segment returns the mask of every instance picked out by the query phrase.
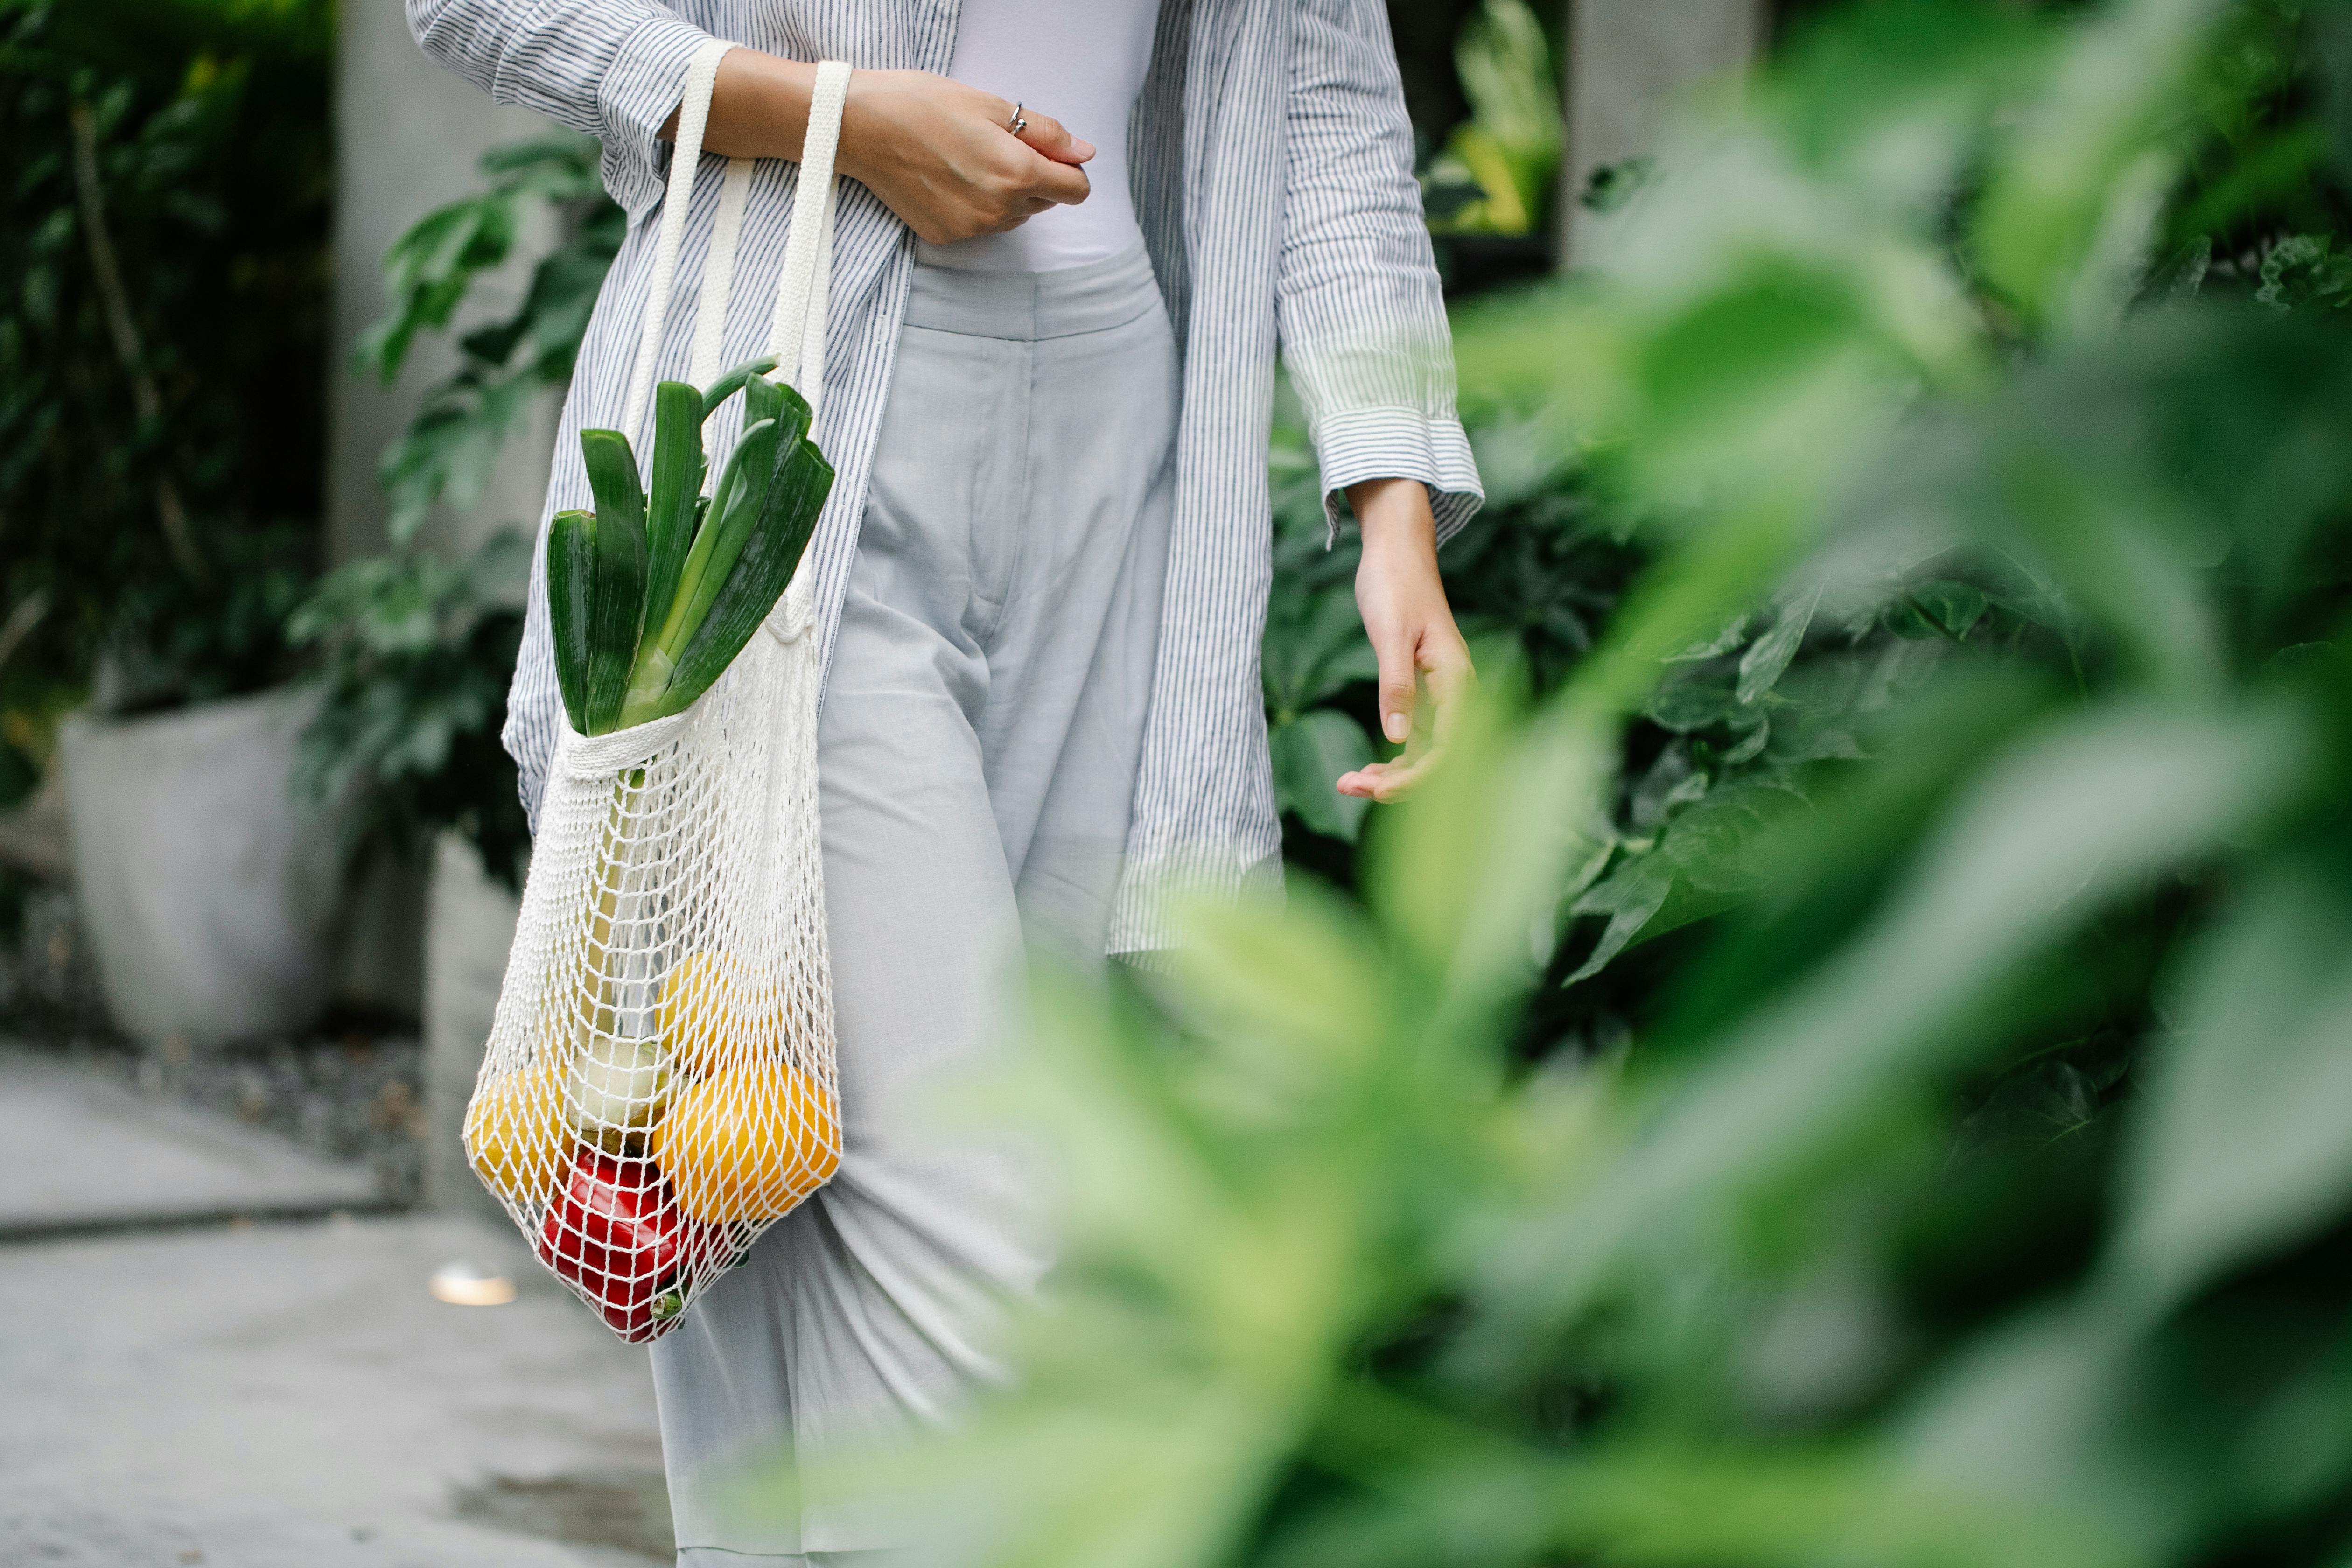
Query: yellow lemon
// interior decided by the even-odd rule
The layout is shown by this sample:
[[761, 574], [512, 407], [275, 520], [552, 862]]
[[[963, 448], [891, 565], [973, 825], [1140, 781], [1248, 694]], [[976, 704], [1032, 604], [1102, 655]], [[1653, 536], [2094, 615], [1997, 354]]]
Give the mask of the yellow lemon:
[[765, 1067], [777, 1058], [777, 1025], [783, 1012], [765, 1017], [746, 1017], [755, 1005], [749, 978], [730, 954], [708, 951], [694, 952], [674, 965], [665, 978], [656, 1019], [659, 1037], [674, 1065], [696, 1078]]
[[565, 1114], [564, 1075], [548, 1059], [520, 1069], [498, 1075], [480, 1082], [468, 1104], [463, 1122], [463, 1144], [474, 1170], [495, 1194], [520, 1206], [541, 1200], [562, 1184], [570, 1164], [575, 1136]]
[[839, 1132], [832, 1101], [816, 1081], [782, 1059], [719, 1071], [680, 1086], [665, 1118], [651, 1132], [650, 1153], [667, 1179], [685, 1215], [702, 1223], [759, 1222], [782, 1215], [833, 1174], [838, 1164]]

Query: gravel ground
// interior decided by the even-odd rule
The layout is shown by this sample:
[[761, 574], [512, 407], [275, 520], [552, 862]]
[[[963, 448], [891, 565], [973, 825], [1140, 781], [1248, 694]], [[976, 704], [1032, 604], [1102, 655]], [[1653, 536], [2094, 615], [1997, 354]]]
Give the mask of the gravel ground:
[[[63, 1037], [108, 1032], [94, 958], [77, 920], [75, 902], [68, 890], [43, 883], [20, 881], [17, 887], [1, 890], [21, 897], [20, 925], [11, 940], [0, 940], [0, 1016], [14, 1034]], [[0, 933], [5, 933], [8, 910], [0, 903]]]
[[420, 1196], [424, 1154], [423, 1047], [408, 1025], [382, 1018], [332, 1020], [303, 1037], [257, 1040], [199, 1052], [175, 1041], [152, 1048], [116, 1037], [106, 1021], [93, 963], [74, 916], [72, 898], [62, 889], [37, 888], [27, 895], [19, 941], [0, 946], [0, 1027], [24, 1044], [107, 1073], [147, 1094], [223, 1113], [331, 1156], [363, 1162], [373, 1169], [388, 1203], [412, 1205]]

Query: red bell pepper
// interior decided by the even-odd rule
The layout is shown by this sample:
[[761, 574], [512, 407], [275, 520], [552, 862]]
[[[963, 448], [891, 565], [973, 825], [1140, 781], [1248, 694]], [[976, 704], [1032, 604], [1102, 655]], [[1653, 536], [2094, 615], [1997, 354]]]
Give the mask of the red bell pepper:
[[681, 1215], [661, 1171], [648, 1159], [609, 1155], [590, 1145], [582, 1147], [565, 1188], [550, 1204], [538, 1237], [537, 1255], [556, 1275], [578, 1286], [616, 1333], [632, 1344], [656, 1339], [674, 1326], [683, 1307], [681, 1272], [710, 1253], [719, 1238]]

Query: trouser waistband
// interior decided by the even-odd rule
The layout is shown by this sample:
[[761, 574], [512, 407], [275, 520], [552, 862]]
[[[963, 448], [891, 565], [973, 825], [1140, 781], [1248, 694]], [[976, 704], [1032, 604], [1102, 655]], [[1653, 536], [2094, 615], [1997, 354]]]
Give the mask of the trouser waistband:
[[1039, 272], [990, 271], [917, 264], [905, 321], [908, 325], [969, 335], [1019, 341], [1032, 341], [1084, 334], [1120, 326], [1164, 305], [1144, 248], [1139, 242], [1118, 256], [1072, 268]]

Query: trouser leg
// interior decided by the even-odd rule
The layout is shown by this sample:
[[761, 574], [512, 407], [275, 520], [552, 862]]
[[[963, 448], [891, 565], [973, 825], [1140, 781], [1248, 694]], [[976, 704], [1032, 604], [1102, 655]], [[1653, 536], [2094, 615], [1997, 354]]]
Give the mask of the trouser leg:
[[[833, 1183], [761, 1238], [746, 1265], [709, 1291], [653, 1354], [682, 1563], [771, 1561], [903, 1544], [908, 1525], [812, 1494], [789, 1506], [745, 1506], [749, 1495], [782, 1496], [785, 1449], [814, 1456], [943, 1418], [972, 1383], [998, 1374], [990, 1352], [1004, 1297], [1031, 1288], [1047, 1263], [1033, 1171], [1012, 1146], [941, 1124], [929, 1101], [991, 1056], [1025, 914], [1063, 941], [1098, 944], [1131, 797], [1165, 550], [1167, 454], [1173, 421], [1174, 353], [1154, 297], [1113, 342], [1077, 343], [1028, 331], [995, 331], [991, 300], [926, 327], [910, 312], [837, 639], [820, 734], [820, 780], [844, 1132], [844, 1162]], [[777, 1481], [745, 1488], [744, 1466], [765, 1460]]]
[[955, 1146], [926, 1132], [922, 1089], [973, 1064], [993, 1016], [992, 994], [1016, 942], [1017, 913], [971, 715], [985, 703], [986, 659], [962, 623], [972, 573], [963, 526], [942, 526], [971, 505], [953, 480], [993, 446], [988, 425], [925, 407], [926, 393], [1003, 376], [1007, 367], [909, 331], [840, 626], [820, 733], [820, 777], [844, 1144], [841, 1170], [821, 1194], [761, 1237], [746, 1266], [712, 1289], [654, 1353], [679, 1543], [776, 1555], [872, 1545], [885, 1526], [798, 1504], [753, 1519], [735, 1491], [744, 1462], [940, 1415], [962, 1384], [989, 1371], [983, 1345], [992, 1290], [1031, 1281], [1044, 1263], [1021, 1218], [1019, 1179], [1002, 1152]]

